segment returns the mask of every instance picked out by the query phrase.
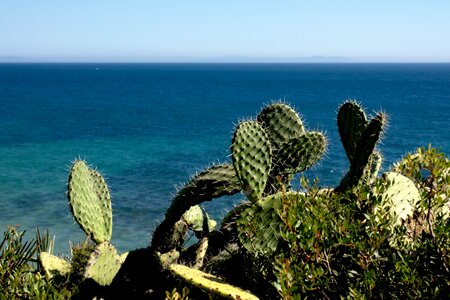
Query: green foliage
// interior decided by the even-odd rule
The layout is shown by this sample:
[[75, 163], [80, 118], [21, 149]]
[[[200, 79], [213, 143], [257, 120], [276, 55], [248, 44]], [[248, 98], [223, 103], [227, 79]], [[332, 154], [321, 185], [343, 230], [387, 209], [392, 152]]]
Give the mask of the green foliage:
[[[170, 299], [202, 299], [208, 297], [225, 297], [233, 299], [273, 299], [277, 295], [284, 299], [321, 298], [448, 298], [450, 292], [450, 162], [447, 156], [431, 147], [418, 149], [417, 153], [407, 155], [387, 173], [378, 177], [382, 157], [375, 147], [386, 125], [386, 116], [381, 112], [369, 120], [363, 110], [355, 101], [347, 101], [340, 107], [337, 120], [340, 137], [350, 164], [349, 171], [336, 188], [324, 188], [301, 177], [301, 191], [293, 191], [290, 184], [294, 175], [314, 165], [326, 152], [327, 140], [321, 132], [306, 131], [297, 112], [284, 103], [274, 103], [263, 108], [254, 121], [241, 122], [236, 127], [231, 146], [232, 162], [213, 166], [196, 175], [177, 193], [165, 215], [165, 220], [156, 228], [150, 247], [119, 255], [109, 242], [112, 234], [112, 209], [108, 187], [101, 174], [77, 159], [71, 168], [68, 183], [68, 199], [74, 218], [88, 236], [82, 245], [71, 246], [71, 261], [52, 255], [53, 244], [48, 234], [43, 236], [38, 232], [35, 240], [23, 242], [23, 234], [12, 227], [6, 232], [0, 246], [0, 299], [23, 298], [27, 299], [116, 297]], [[228, 212], [219, 229], [200, 204], [223, 196], [236, 194], [241, 191], [250, 199]], [[186, 239], [193, 231], [198, 241], [187, 248]], [[190, 291], [179, 285], [180, 279], [190, 286]]]
[[[411, 187], [412, 182], [399, 174], [391, 173], [377, 180], [371, 185], [362, 185], [342, 193], [321, 194], [317, 186], [307, 187], [306, 194], [299, 194], [299, 199], [294, 201], [289, 197], [283, 197], [283, 213], [279, 214], [286, 225], [286, 230], [281, 234], [286, 247], [279, 247], [274, 268], [277, 279], [275, 285], [283, 299], [297, 299], [306, 297], [319, 298], [387, 298], [391, 299], [416, 298], [447, 298], [450, 292], [450, 274], [448, 266], [450, 257], [449, 248], [450, 223], [444, 217], [437, 218], [428, 232], [424, 230], [414, 235], [410, 234], [411, 223], [420, 211], [420, 207], [428, 207], [430, 193], [423, 192], [417, 203], [408, 208], [408, 215], [398, 210], [414, 191], [415, 187]], [[444, 170], [449, 167], [447, 158], [430, 148], [428, 152], [419, 149], [419, 154], [409, 155], [393, 169], [409, 175], [416, 174], [416, 183], [423, 182], [423, 172], [417, 171], [417, 166], [425, 166], [420, 162], [433, 161], [433, 166]], [[440, 175], [433, 180], [443, 183], [434, 185], [447, 199], [449, 195], [442, 176], [447, 176], [445, 172], [434, 171]], [[388, 198], [391, 203], [387, 212], [379, 208], [386, 205]], [[436, 199], [441, 201], [442, 195]]]
[[186, 287], [184, 287], [181, 293], [178, 292], [176, 288], [175, 288], [170, 292], [166, 291], [166, 295], [165, 300], [189, 300], [190, 298], [188, 297], [189, 293], [189, 289]]
[[8, 227], [0, 244], [0, 299], [69, 299], [74, 293], [77, 287], [72, 287], [63, 282], [57, 284], [48, 279], [39, 272], [35, 264], [37, 261], [35, 255], [43, 248], [48, 248], [49, 244], [47, 239], [48, 235], [42, 236], [37, 231], [37, 238], [29, 241], [24, 241], [24, 236], [25, 232], [18, 231], [17, 227]]

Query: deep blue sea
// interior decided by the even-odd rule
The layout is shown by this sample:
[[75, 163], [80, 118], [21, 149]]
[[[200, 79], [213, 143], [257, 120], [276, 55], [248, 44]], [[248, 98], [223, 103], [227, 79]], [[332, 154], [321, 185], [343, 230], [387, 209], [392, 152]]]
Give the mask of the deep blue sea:
[[[370, 114], [383, 109], [389, 116], [389, 126], [379, 146], [385, 158], [385, 169], [407, 152], [430, 143], [450, 154], [450, 64], [0, 64], [0, 227], [3, 231], [9, 225], [19, 224], [31, 234], [38, 225], [56, 236], [56, 251], [66, 253], [69, 248], [68, 241], [81, 242], [85, 236], [70, 214], [65, 193], [69, 166], [75, 158], [84, 158], [103, 173], [110, 187], [113, 200], [113, 242], [121, 252], [148, 245], [151, 235], [177, 190], [191, 175], [214, 162], [230, 161], [229, 148], [234, 126], [240, 120], [255, 117], [263, 105], [279, 99], [293, 105], [300, 113], [309, 129], [325, 131], [329, 141], [328, 153], [320, 164], [306, 174], [311, 178], [319, 177], [322, 185], [332, 186], [337, 184], [349, 165], [338, 137], [336, 118], [337, 108], [345, 99], [357, 99]], [[215, 199], [205, 207], [211, 215], [219, 218], [243, 197]]]

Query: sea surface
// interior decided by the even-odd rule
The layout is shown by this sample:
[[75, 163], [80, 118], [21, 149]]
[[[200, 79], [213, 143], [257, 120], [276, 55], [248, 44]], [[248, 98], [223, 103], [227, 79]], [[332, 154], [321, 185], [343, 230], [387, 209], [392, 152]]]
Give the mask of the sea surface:
[[[382, 109], [389, 117], [389, 125], [379, 145], [385, 159], [385, 170], [407, 152], [430, 143], [450, 154], [450, 64], [0, 64], [0, 227], [3, 231], [10, 225], [20, 224], [31, 237], [37, 227], [49, 230], [56, 238], [56, 253], [68, 253], [69, 241], [76, 243], [84, 240], [84, 234], [72, 218], [67, 202], [66, 189], [69, 166], [74, 159], [83, 158], [103, 173], [110, 187], [113, 204], [113, 243], [121, 252], [149, 245], [151, 235], [177, 191], [192, 175], [213, 163], [230, 161], [229, 148], [234, 126], [241, 120], [253, 118], [264, 105], [279, 100], [291, 104], [299, 111], [309, 130], [320, 130], [326, 133], [329, 143], [327, 154], [319, 164], [305, 174], [311, 178], [319, 177], [321, 186], [337, 185], [349, 166], [339, 139], [336, 124], [336, 112], [345, 99], [354, 99], [361, 103], [371, 115]], [[205, 206], [209, 214], [218, 219], [245, 197], [239, 195], [215, 200]]]

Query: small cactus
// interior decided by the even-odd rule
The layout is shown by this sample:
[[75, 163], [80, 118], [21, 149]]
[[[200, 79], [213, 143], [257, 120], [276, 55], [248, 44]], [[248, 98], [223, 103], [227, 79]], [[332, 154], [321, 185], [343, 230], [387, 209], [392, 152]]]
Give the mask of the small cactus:
[[67, 261], [61, 258], [51, 254], [47, 252], [40, 252], [39, 257], [39, 261], [46, 274], [47, 278], [51, 278], [55, 275], [59, 275], [63, 276], [69, 273], [70, 273], [71, 267], [70, 263]]
[[368, 121], [365, 113], [359, 105], [353, 101], [346, 101], [339, 109], [337, 120], [338, 130], [347, 156], [350, 162], [350, 167], [348, 172], [335, 190], [339, 192], [343, 191], [357, 185], [361, 180], [365, 172], [373, 162], [376, 166], [378, 162], [371, 161], [371, 157], [374, 153], [375, 146], [383, 132], [386, 122], [386, 115], [383, 113], [379, 113], [372, 119]]
[[116, 249], [112, 245], [107, 242], [104, 242], [97, 245], [94, 250], [91, 254], [87, 263], [85, 270], [84, 277], [87, 278], [91, 278], [95, 281], [100, 285], [105, 286], [111, 284], [115, 276], [119, 270], [123, 262], [124, 257], [119, 256]]
[[108, 188], [105, 181], [99, 172], [88, 167], [85, 162], [81, 160], [76, 160], [71, 168], [68, 181], [68, 198], [71, 211], [76, 221], [87, 235], [91, 237], [96, 243], [102, 243], [111, 239], [112, 231], [112, 217], [111, 200]]

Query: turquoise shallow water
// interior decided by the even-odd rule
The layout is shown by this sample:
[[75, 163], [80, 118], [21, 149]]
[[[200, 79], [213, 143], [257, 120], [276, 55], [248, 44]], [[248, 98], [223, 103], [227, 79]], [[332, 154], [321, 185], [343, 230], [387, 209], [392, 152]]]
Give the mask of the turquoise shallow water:
[[[213, 162], [229, 160], [229, 146], [234, 124], [243, 119], [254, 116], [265, 103], [281, 98], [298, 109], [305, 120], [308, 128], [325, 131], [329, 141], [329, 149], [326, 156], [319, 165], [309, 172], [308, 176], [319, 177], [323, 185], [335, 185], [346, 171], [347, 162], [340, 143], [335, 123], [337, 108], [345, 99], [354, 98], [361, 102], [370, 113], [382, 108], [390, 117], [389, 126], [380, 146], [386, 160], [385, 167], [399, 159], [405, 152], [430, 143], [440, 147], [448, 153], [450, 149], [449, 117], [450, 99], [450, 64], [250, 64], [246, 65], [186, 64], [101, 64], [2, 64], [0, 69], [0, 225], [3, 229], [9, 224], [19, 224], [30, 232], [37, 226], [48, 229], [56, 236], [57, 252], [68, 251], [68, 240], [77, 241], [83, 239], [83, 234], [70, 215], [65, 192], [68, 171], [71, 161], [80, 156], [97, 167], [105, 176], [111, 188], [114, 217], [113, 242], [122, 251], [148, 245], [153, 230], [162, 216], [178, 186], [187, 181], [190, 175]], [[219, 218], [241, 198], [235, 197], [216, 200], [207, 204], [207, 211]]]

